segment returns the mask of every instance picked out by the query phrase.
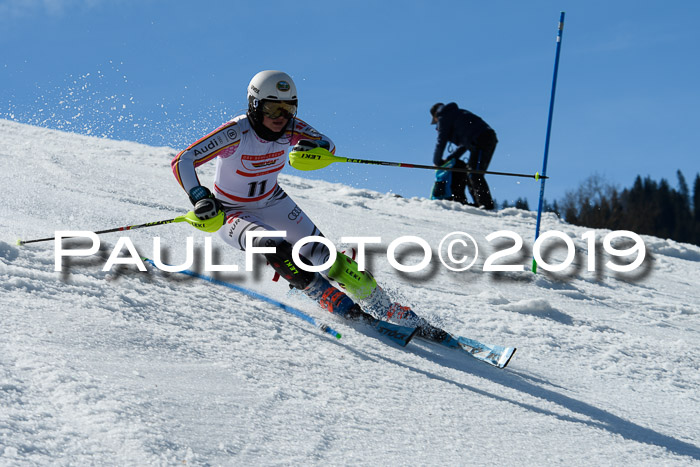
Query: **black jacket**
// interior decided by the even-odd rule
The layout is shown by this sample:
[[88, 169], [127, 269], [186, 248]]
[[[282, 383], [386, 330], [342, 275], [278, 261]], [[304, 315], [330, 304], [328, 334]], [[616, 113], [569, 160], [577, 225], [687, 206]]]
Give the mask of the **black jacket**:
[[455, 150], [446, 160], [459, 158], [474, 145], [480, 134], [486, 130], [491, 129], [487, 123], [476, 115], [466, 110], [459, 108], [456, 103], [450, 103], [441, 107], [436, 113], [437, 119], [437, 129], [438, 133], [437, 142], [434, 153], [434, 165], [438, 166], [445, 163], [442, 157], [447, 143], [450, 142], [458, 146]]

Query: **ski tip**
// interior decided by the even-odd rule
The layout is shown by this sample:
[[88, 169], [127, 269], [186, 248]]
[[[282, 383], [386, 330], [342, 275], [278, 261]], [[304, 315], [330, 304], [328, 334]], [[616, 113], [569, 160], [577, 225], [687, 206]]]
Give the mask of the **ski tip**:
[[21, 239], [17, 239], [16, 244], [18, 246], [22, 246], [23, 244], [22, 240]]
[[510, 352], [504, 352], [504, 353], [499, 361], [498, 366], [498, 368], [503, 369], [508, 365], [511, 360], [517, 349], [516, 348], [512, 348]]

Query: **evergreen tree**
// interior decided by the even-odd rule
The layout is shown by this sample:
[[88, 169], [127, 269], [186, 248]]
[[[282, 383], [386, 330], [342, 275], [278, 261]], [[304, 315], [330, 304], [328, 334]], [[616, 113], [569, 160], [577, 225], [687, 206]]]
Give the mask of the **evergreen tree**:
[[685, 178], [680, 170], [678, 170], [677, 173], [679, 188], [679, 193], [684, 210], [690, 211], [691, 204], [690, 197], [689, 189], [687, 184]]
[[694, 239], [693, 243], [700, 245], [700, 174], [697, 174], [695, 179], [693, 193], [693, 211], [694, 231], [693, 235]]
[[662, 179], [658, 186], [658, 190], [654, 197], [654, 205], [657, 209], [657, 214], [652, 221], [652, 232], [657, 232], [656, 235], [662, 238], [672, 238], [672, 235], [675, 230], [675, 216], [670, 187], [668, 181]]
[[693, 213], [693, 217], [696, 221], [700, 221], [700, 172], [698, 175], [697, 173], [694, 183], [692, 203]]
[[527, 199], [520, 197], [516, 200], [515, 204], [515, 208], [516, 208], [529, 211], [529, 205]]
[[630, 230], [640, 234], [647, 234], [700, 245], [700, 173], [695, 178], [692, 201], [688, 186], [682, 173], [678, 171], [678, 190], [672, 188], [666, 179], [657, 182], [648, 177], [637, 176], [631, 188], [627, 188], [620, 192], [608, 184], [597, 174], [589, 178], [574, 192], [567, 192], [563, 202], [562, 211], [567, 222], [595, 228], [604, 228], [614, 230]]
[[689, 190], [685, 178], [679, 169], [677, 172], [679, 191], [674, 195], [675, 221], [675, 231], [672, 238], [682, 242], [692, 242], [694, 226], [692, 220], [691, 204]]
[[557, 201], [555, 200], [551, 205], [545, 198], [543, 206], [543, 211], [546, 212], [551, 212], [555, 213], [558, 217], [561, 217], [561, 214], [559, 206]]

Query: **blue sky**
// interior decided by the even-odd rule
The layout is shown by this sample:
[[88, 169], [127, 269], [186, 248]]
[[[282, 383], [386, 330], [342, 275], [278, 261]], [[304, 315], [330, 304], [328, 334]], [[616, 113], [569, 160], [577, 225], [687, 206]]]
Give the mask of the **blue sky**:
[[[559, 199], [595, 172], [621, 188], [631, 186], [637, 175], [665, 178], [676, 187], [676, 172], [681, 169], [690, 185], [700, 170], [697, 135], [700, 124], [700, 62], [697, 58], [700, 45], [700, 2], [572, 1], [314, 1], [200, 1], [0, 0], [0, 118], [65, 130], [180, 149], [245, 109], [245, 89], [252, 75], [263, 69], [283, 69], [295, 78], [300, 97], [299, 116], [335, 140], [340, 156], [430, 164], [436, 135], [428, 112], [432, 103], [453, 101], [483, 117], [498, 132], [499, 142], [490, 170], [529, 173], [541, 170], [559, 16], [564, 9], [566, 16], [548, 167], [547, 200]], [[285, 172], [409, 196], [428, 196], [435, 175], [432, 171], [336, 163], [323, 171], [301, 173], [289, 167]], [[536, 209], [540, 184], [526, 179], [492, 176], [487, 178], [498, 202], [524, 197]], [[166, 164], [160, 183], [175, 183]]]

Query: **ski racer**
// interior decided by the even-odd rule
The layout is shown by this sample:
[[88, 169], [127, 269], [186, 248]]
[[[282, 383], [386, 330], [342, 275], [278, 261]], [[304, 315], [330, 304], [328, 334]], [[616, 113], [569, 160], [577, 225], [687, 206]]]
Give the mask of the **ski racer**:
[[[264, 253], [271, 267], [293, 287], [301, 290], [330, 312], [351, 319], [368, 318], [366, 311], [379, 318], [392, 321], [405, 326], [419, 327], [419, 335], [437, 330], [409, 309], [391, 301], [369, 272], [361, 270], [353, 259], [338, 251], [334, 264], [321, 273], [304, 271], [293, 261], [292, 248], [297, 241], [308, 236], [324, 236], [315, 224], [278, 183], [278, 175], [287, 162], [287, 149], [304, 150], [322, 147], [333, 153], [336, 148], [330, 139], [296, 116], [298, 103], [297, 90], [291, 76], [281, 71], [268, 70], [257, 73], [251, 80], [247, 90], [248, 110], [192, 144], [177, 155], [171, 163], [174, 175], [194, 206], [194, 213], [203, 223], [202, 231], [217, 231], [224, 242], [237, 249], [246, 250], [246, 236], [254, 231], [263, 234], [250, 243], [256, 247], [275, 247], [275, 253]], [[305, 263], [316, 266], [326, 263], [331, 254], [323, 243], [312, 242], [304, 244], [299, 253]], [[216, 159], [216, 172], [213, 191], [201, 184], [195, 168]], [[264, 232], [286, 230], [286, 237], [263, 236]], [[334, 287], [328, 279], [338, 284], [345, 292]]]

